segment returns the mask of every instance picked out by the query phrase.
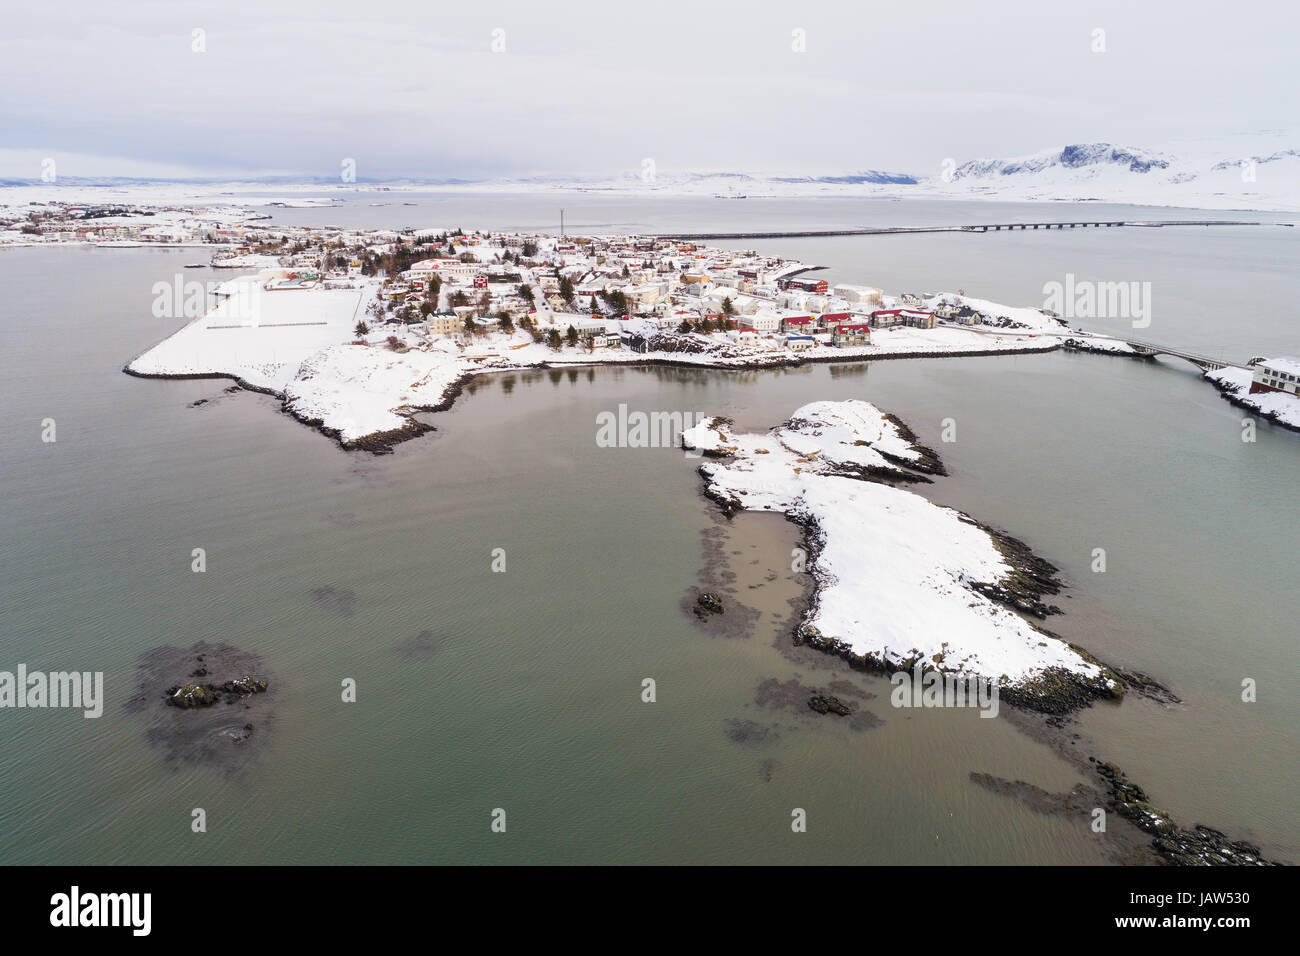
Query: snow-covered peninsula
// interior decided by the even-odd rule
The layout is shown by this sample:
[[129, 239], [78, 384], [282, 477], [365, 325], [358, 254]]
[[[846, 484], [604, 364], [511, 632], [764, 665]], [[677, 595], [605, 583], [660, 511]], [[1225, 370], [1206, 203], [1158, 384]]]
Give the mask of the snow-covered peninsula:
[[[198, 317], [126, 365], [127, 373], [144, 377], [226, 377], [283, 399], [285, 410], [348, 446], [379, 452], [430, 429], [416, 414], [448, 408], [466, 379], [485, 372], [556, 366], [656, 364], [720, 368], [764, 368], [818, 362], [1044, 352], [1057, 348], [1068, 327], [1043, 309], [1011, 308], [958, 295], [892, 295], [870, 286], [836, 285], [806, 276], [816, 268], [794, 260], [649, 237], [564, 237], [423, 230], [409, 234], [324, 231], [277, 238], [252, 229], [212, 260], [213, 267], [246, 258], [258, 270], [198, 289]], [[177, 314], [183, 284], [160, 283], [155, 315]], [[299, 251], [277, 258], [269, 253], [293, 240]]]
[[798, 631], [803, 641], [875, 669], [905, 672], [917, 665], [946, 675], [991, 681], [1004, 699], [1031, 709], [1058, 712], [1122, 692], [1122, 682], [1109, 669], [1079, 649], [1033, 625], [1007, 605], [1038, 615], [1052, 611], [1037, 599], [1056, 588], [1051, 568], [1016, 541], [982, 526], [969, 517], [897, 486], [942, 471], [938, 457], [916, 443], [907, 427], [866, 401], [814, 402], [797, 409], [788, 422], [763, 434], [736, 434], [726, 419], [710, 418], [683, 433], [683, 444], [713, 459], [699, 466], [710, 496], [728, 512], [751, 510], [782, 513], [807, 527], [816, 592]]

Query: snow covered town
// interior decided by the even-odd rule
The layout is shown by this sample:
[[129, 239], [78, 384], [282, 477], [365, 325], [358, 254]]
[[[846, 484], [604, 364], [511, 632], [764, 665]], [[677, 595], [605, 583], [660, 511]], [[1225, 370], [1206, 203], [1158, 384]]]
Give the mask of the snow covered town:
[[[39, 210], [0, 210], [0, 245], [76, 242], [105, 248], [209, 246], [219, 250], [209, 261], [193, 265], [255, 273], [267, 290], [326, 288], [355, 280], [382, 279], [382, 287], [365, 313], [368, 327], [399, 326], [403, 342], [448, 338], [467, 346], [486, 333], [531, 329], [533, 340], [556, 348], [625, 349], [645, 354], [658, 332], [696, 333], [701, 339], [656, 342], [668, 351], [696, 353], [729, 345], [757, 352], [869, 346], [876, 342], [900, 347], [955, 344], [944, 336], [917, 337], [906, 330], [986, 326], [1033, 335], [1064, 328], [1052, 313], [1034, 309], [1010, 309], [953, 296], [889, 295], [870, 285], [836, 284], [809, 275], [817, 267], [748, 251], [732, 251], [658, 238], [466, 233], [460, 230], [355, 231], [267, 226], [252, 212], [79, 206], [49, 203]], [[230, 289], [213, 289], [214, 306]]]
[[[196, 249], [186, 269], [221, 270], [234, 278], [156, 284], [154, 315], [193, 320], [125, 368], [139, 376], [228, 376], [251, 388], [280, 395], [291, 413], [349, 445], [379, 448], [422, 431], [413, 413], [447, 407], [461, 382], [478, 372], [542, 366], [655, 362], [706, 367], [765, 367], [809, 362], [1041, 352], [1065, 346], [1112, 354], [1139, 354], [1123, 340], [1073, 329], [1049, 309], [1006, 306], [954, 292], [887, 292], [873, 285], [828, 282], [814, 265], [748, 250], [731, 250], [663, 237], [527, 234], [443, 228], [384, 230], [274, 225], [254, 209], [42, 203], [0, 208], [0, 245], [82, 244], [105, 249], [149, 247]], [[1300, 400], [1267, 379], [1250, 387], [1251, 371], [1233, 366], [1206, 375], [1231, 399], [1293, 428], [1300, 424]]]

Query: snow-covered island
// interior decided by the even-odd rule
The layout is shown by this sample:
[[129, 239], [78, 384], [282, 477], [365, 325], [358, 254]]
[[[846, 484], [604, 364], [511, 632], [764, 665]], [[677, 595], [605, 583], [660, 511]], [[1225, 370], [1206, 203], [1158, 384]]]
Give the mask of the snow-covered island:
[[1066, 712], [1097, 698], [1122, 696], [1124, 684], [1111, 670], [1080, 649], [1036, 627], [1017, 611], [1040, 617], [1055, 611], [1039, 599], [1060, 589], [1052, 568], [1014, 539], [984, 527], [966, 515], [897, 486], [943, 472], [936, 454], [919, 445], [903, 423], [865, 401], [815, 402], [799, 408], [787, 422], [764, 434], [736, 434], [725, 418], [710, 418], [683, 433], [683, 444], [711, 458], [700, 466], [708, 494], [730, 514], [744, 509], [782, 513], [806, 528], [817, 589], [797, 631], [801, 641], [840, 655], [859, 665], [887, 671], [909, 671], [917, 665], [950, 676], [992, 681], [1002, 699], [1019, 706], [1052, 713]]

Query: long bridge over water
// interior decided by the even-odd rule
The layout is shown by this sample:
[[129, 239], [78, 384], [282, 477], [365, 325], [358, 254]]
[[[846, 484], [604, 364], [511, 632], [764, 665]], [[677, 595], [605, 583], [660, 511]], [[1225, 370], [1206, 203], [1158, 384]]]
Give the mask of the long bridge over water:
[[1140, 355], [1147, 357], [1154, 357], [1162, 354], [1180, 358], [1193, 363], [1205, 371], [1215, 370], [1230, 367], [1245, 368], [1245, 366], [1186, 351], [1178, 348], [1162, 346], [1147, 342], [1130, 339], [1125, 339], [1126, 343]]
[[[1192, 352], [1179, 348], [1160, 345], [1154, 343], [1116, 336], [1114, 340], [1123, 342], [1133, 349], [1135, 354], [1142, 357], [1153, 358], [1159, 355], [1167, 355], [1188, 361], [1205, 371], [1210, 371], [1230, 367], [1246, 369], [1248, 366]], [[1087, 339], [1078, 340], [1086, 349]]]
[[1257, 226], [1269, 224], [1261, 221], [1225, 220], [1085, 220], [1073, 221], [990, 223], [967, 225], [896, 227], [879, 227], [833, 230], [783, 230], [759, 232], [699, 233], [680, 233], [654, 234], [651, 238], [690, 241], [767, 239], [782, 238], [803, 238], [932, 233], [982, 233], [1020, 230], [1131, 227], [1158, 228], [1180, 226]]

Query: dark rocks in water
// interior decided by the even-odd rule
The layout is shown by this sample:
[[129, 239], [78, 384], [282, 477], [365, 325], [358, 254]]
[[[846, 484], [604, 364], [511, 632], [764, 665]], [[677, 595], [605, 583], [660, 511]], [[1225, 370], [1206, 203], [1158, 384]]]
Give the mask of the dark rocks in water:
[[828, 695], [814, 694], [807, 700], [807, 706], [816, 713], [823, 714], [831, 714], [839, 716], [850, 716], [853, 712], [853, 708], [841, 701], [836, 697]]
[[165, 695], [165, 701], [167, 705], [185, 709], [196, 707], [206, 707], [216, 703], [218, 697], [214, 690], [207, 686], [190, 683], [172, 687], [168, 689]]
[[265, 692], [268, 687], [267, 681], [246, 676], [239, 679], [228, 680], [219, 685], [211, 683], [202, 685], [193, 683], [173, 686], [166, 691], [164, 698], [167, 705], [184, 709], [210, 706], [216, 703], [224, 692], [226, 704], [232, 704], [247, 696]]
[[1123, 681], [1127, 688], [1139, 695], [1165, 705], [1178, 704], [1182, 702], [1181, 698], [1150, 676], [1138, 671], [1112, 668], [1113, 672]]
[[884, 419], [893, 425], [902, 439], [912, 446], [919, 456], [918, 460], [897, 459], [876, 449], [888, 461], [900, 467], [929, 474], [947, 477], [948, 473], [938, 453], [933, 449], [921, 444], [915, 433], [899, 418], [891, 413], [883, 413]]
[[268, 681], [246, 677], [225, 681], [219, 688], [229, 694], [244, 697], [252, 694], [265, 692], [268, 688]]
[[1068, 645], [1086, 660], [1099, 665], [1101, 672], [1097, 677], [1087, 678], [1064, 667], [1049, 667], [1020, 684], [1012, 686], [1000, 685], [1000, 699], [1012, 706], [1048, 715], [1064, 716], [1092, 705], [1094, 701], [1122, 698], [1123, 687], [1106, 666], [1076, 645]]
[[755, 702], [758, 706], [770, 709], [781, 710], [794, 715], [807, 716], [809, 710], [822, 715], [830, 714], [839, 717], [848, 717], [848, 727], [856, 732], [868, 730], [884, 725], [884, 720], [869, 710], [860, 709], [856, 702], [842, 700], [820, 688], [804, 686], [796, 677], [783, 682], [775, 678], [767, 678], [756, 687]]
[[699, 618], [711, 614], [723, 614], [724, 610], [722, 599], [714, 592], [704, 592], [697, 597], [694, 612]]
[[202, 398], [190, 403], [190, 407], [198, 407], [208, 403], [210, 399]]
[[1007, 583], [973, 583], [972, 588], [995, 602], [1011, 607], [1020, 612], [1039, 619], [1052, 615], [1063, 613], [1059, 606], [1042, 602], [1029, 595], [1026, 591], [1014, 586], [1014, 580]]
[[1042, 599], [1045, 595], [1055, 595], [1061, 592], [1063, 585], [1058, 576], [1058, 568], [1035, 554], [1024, 542], [963, 514], [960, 519], [986, 532], [1009, 566], [1011, 572], [998, 582], [972, 583], [973, 588], [992, 600], [1039, 619], [1062, 612], [1058, 606], [1045, 603]]
[[1197, 824], [1191, 830], [1180, 827], [1169, 814], [1153, 806], [1142, 789], [1129, 781], [1124, 772], [1113, 765], [1102, 761], [1095, 761], [1096, 771], [1105, 782], [1109, 791], [1108, 805], [1140, 830], [1153, 836], [1152, 846], [1172, 864], [1190, 866], [1257, 866], [1278, 865], [1263, 858], [1260, 848], [1244, 841], [1232, 841], [1223, 833], [1207, 826]]
[[[144, 731], [151, 744], [163, 751], [166, 760], [205, 764], [231, 771], [241, 770], [264, 751], [276, 722], [273, 687], [277, 681], [266, 675], [263, 659], [255, 653], [231, 646], [200, 642], [190, 647], [158, 647], [141, 655], [136, 667], [137, 691], [126, 704], [126, 711], [144, 715]], [[191, 677], [197, 669], [219, 675], [224, 679], [198, 682]], [[254, 716], [259, 730], [254, 735]], [[229, 706], [212, 706], [223, 701]]]

